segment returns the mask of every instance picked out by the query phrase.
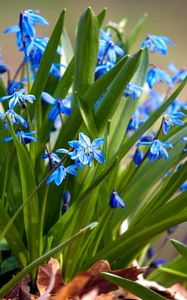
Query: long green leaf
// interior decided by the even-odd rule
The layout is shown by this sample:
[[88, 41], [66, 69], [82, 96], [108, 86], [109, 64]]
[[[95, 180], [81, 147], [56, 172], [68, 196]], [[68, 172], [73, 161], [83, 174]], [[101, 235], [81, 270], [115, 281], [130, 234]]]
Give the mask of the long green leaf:
[[91, 85], [94, 81], [95, 72], [95, 68], [97, 63], [98, 49], [98, 39], [99, 41], [98, 33], [99, 27], [98, 20], [91, 8], [88, 8], [83, 14], [80, 19], [78, 26], [77, 35], [75, 55], [75, 62], [74, 77], [73, 90], [77, 92], [81, 95], [83, 95]]
[[[28, 252], [22, 239], [17, 229], [14, 224], [13, 224], [5, 235], [5, 237], [12, 252], [17, 259], [21, 268], [23, 268], [27, 265], [28, 259]], [[8, 223], [11, 217], [9, 216], [4, 207], [0, 201], [0, 231], [2, 231], [6, 223], [7, 224]]]
[[147, 14], [146, 12], [138, 21], [131, 31], [128, 37], [128, 49], [130, 50], [132, 48], [138, 37], [141, 32], [146, 20], [148, 15]]
[[182, 256], [187, 262], [187, 246], [180, 242], [176, 240], [172, 239], [171, 241], [174, 246], [178, 252], [182, 255]]
[[166, 300], [166, 298], [165, 298], [153, 291], [135, 282], [118, 276], [110, 273], [103, 272], [102, 275], [105, 278], [118, 286], [122, 287], [123, 288], [128, 291], [144, 300]]
[[93, 229], [97, 224], [96, 223], [92, 223], [87, 226], [83, 228], [77, 233], [68, 239], [64, 241], [57, 246], [51, 250], [47, 252], [43, 255], [39, 257], [38, 257], [28, 265], [20, 272], [16, 275], [7, 283], [0, 289], [0, 298], [2, 298], [10, 289], [14, 287], [16, 283], [20, 281], [24, 276], [28, 274], [32, 271], [38, 266], [48, 260], [48, 259], [61, 251], [76, 239], [82, 235], [84, 233], [89, 230]]
[[[39, 235], [38, 231], [39, 219], [39, 207], [37, 194], [34, 194], [31, 203], [24, 207], [23, 211], [24, 215], [24, 221], [29, 251], [30, 257], [29, 259], [32, 260], [39, 256], [40, 252], [39, 245]], [[21, 181], [22, 193], [23, 201], [31, 194], [36, 187], [34, 172], [31, 161], [29, 157], [28, 153], [24, 147], [18, 139], [9, 121], [10, 129], [16, 149], [18, 159]]]
[[110, 119], [114, 113], [118, 106], [120, 97], [123, 95], [125, 86], [127, 85], [133, 76], [138, 67], [140, 60], [142, 50], [138, 52], [130, 58], [120, 71], [109, 87], [100, 104], [95, 114], [96, 125], [98, 129], [98, 130], [102, 130], [106, 123], [108, 119]]

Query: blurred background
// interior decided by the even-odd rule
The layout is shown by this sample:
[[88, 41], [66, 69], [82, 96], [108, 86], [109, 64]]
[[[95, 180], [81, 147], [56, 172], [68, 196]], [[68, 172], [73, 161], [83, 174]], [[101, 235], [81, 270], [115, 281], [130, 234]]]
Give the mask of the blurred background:
[[[148, 17], [140, 36], [133, 50], [135, 51], [140, 45], [142, 40], [149, 34], [164, 35], [171, 39], [176, 45], [176, 47], [169, 47], [169, 54], [165, 57], [155, 54], [151, 56], [151, 62], [165, 69], [170, 61], [174, 61], [177, 67], [182, 67], [187, 66], [186, 58], [187, 52], [187, 0], [111, 0], [16, 0], [0, 0], [0, 45], [4, 63], [8, 64], [11, 70], [14, 71], [21, 60], [22, 54], [19, 53], [16, 46], [14, 34], [4, 35], [3, 30], [8, 27], [18, 23], [19, 11], [27, 9], [39, 10], [41, 14], [49, 23], [50, 27], [42, 27], [38, 26], [38, 35], [49, 36], [53, 28], [62, 8], [66, 8], [67, 12], [65, 21], [65, 25], [70, 36], [73, 46], [75, 39], [75, 28], [79, 17], [84, 9], [90, 6], [94, 9], [97, 15], [104, 7], [107, 7], [107, 14], [105, 23], [111, 20], [118, 23], [123, 18], [128, 18], [126, 29], [128, 33], [136, 22], [145, 12], [148, 13]], [[155, 246], [159, 251], [161, 256], [172, 259], [175, 255], [175, 251], [168, 241], [163, 248], [163, 239]], [[186, 224], [182, 224], [172, 237], [177, 238], [182, 241], [185, 241], [187, 233]]]

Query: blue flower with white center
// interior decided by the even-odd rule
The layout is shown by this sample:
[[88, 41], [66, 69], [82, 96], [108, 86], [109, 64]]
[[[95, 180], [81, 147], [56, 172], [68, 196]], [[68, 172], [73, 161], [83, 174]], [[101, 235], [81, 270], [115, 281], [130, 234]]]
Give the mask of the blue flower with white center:
[[148, 47], [149, 51], [152, 53], [156, 52], [161, 54], [162, 55], [166, 55], [168, 51], [168, 49], [167, 45], [171, 46], [175, 46], [175, 44], [168, 38], [163, 36], [157, 35], [148, 35], [141, 45], [141, 49], [142, 48]]
[[125, 94], [124, 92], [125, 97], [132, 97], [133, 100], [136, 100], [140, 98], [143, 91], [143, 87], [142, 87], [131, 82], [129, 82], [126, 87], [125, 90]]
[[160, 69], [159, 68], [154, 66], [155, 67], [150, 68], [147, 74], [146, 79], [146, 80], [148, 84], [150, 89], [152, 89], [157, 83], [162, 82], [167, 83], [165, 84], [172, 87], [173, 83], [171, 78], [169, 74], [165, 71]]
[[161, 157], [165, 157], [163, 158], [168, 159], [169, 156], [167, 150], [164, 148], [173, 148], [173, 145], [169, 142], [162, 142], [158, 139], [157, 138], [152, 141], [142, 141], [142, 139], [139, 143], [139, 145], [147, 145], [151, 146], [149, 150], [148, 155], [149, 160], [153, 161], [154, 160], [157, 158], [157, 159], [161, 159]]
[[[36, 142], [37, 140], [36, 138], [32, 136], [32, 135], [36, 133], [35, 131], [25, 132], [21, 130], [17, 130], [16, 135], [23, 144], [27, 144], [33, 141]], [[9, 137], [5, 138], [4, 137], [3, 142], [8, 142], [13, 140], [12, 136]]]
[[117, 54], [122, 57], [123, 55], [124, 57], [124, 52], [122, 48], [121, 48], [112, 41], [112, 35], [108, 32], [107, 32], [102, 29], [100, 29], [99, 49], [98, 60], [99, 64], [102, 62], [107, 60], [107, 58], [110, 62], [115, 64], [117, 59]]
[[99, 163], [103, 163], [105, 162], [105, 158], [103, 154], [99, 149], [104, 142], [104, 138], [99, 138], [95, 139], [92, 143], [90, 140], [85, 134], [81, 133], [79, 133], [79, 140], [73, 140], [68, 142], [71, 147], [75, 149], [67, 154], [73, 159], [71, 160], [75, 160], [83, 164], [83, 165], [87, 165], [90, 167], [92, 164], [92, 160], [94, 159], [98, 161]]
[[42, 92], [42, 97], [41, 95], [42, 100], [48, 104], [54, 105], [53, 106], [49, 112], [48, 116], [48, 120], [51, 121], [56, 119], [58, 115], [64, 114], [69, 116], [71, 114], [71, 110], [70, 106], [71, 102], [71, 98], [70, 96], [64, 99], [59, 98], [57, 99], [53, 98], [50, 94], [46, 92]]
[[174, 76], [172, 78], [173, 82], [177, 82], [179, 83], [183, 81], [187, 75], [187, 68], [178, 69], [173, 62], [170, 62], [168, 66], [168, 68], [173, 74], [174, 72]]
[[111, 208], [115, 209], [116, 208], [119, 206], [122, 206], [120, 207], [125, 208], [125, 205], [123, 200], [119, 197], [118, 193], [114, 190], [113, 191], [111, 194], [109, 203], [110, 203]]
[[138, 148], [137, 148], [135, 153], [133, 157], [133, 161], [136, 166], [140, 165], [140, 164], [143, 159], [144, 155], [142, 151]]
[[17, 105], [26, 105], [27, 102], [32, 103], [36, 99], [34, 95], [27, 94], [26, 96], [24, 89], [19, 89], [21, 90], [15, 91], [12, 95], [6, 96], [4, 96], [0, 98], [0, 102], [3, 102], [5, 100], [9, 100], [9, 108], [12, 109]]
[[6, 119], [8, 117], [12, 125], [16, 124], [20, 124], [26, 128], [28, 127], [28, 125], [25, 119], [14, 111], [15, 110], [11, 109], [8, 110], [4, 113], [0, 112], [0, 118], [5, 120], [4, 121], [5, 128], [8, 128], [8, 123]]
[[163, 117], [162, 128], [165, 135], [167, 135], [168, 134], [171, 127], [171, 126], [175, 125], [179, 126], [183, 126], [184, 124], [184, 122], [179, 118], [184, 118], [185, 116], [185, 114], [181, 112], [175, 112], [173, 113], [165, 113]]

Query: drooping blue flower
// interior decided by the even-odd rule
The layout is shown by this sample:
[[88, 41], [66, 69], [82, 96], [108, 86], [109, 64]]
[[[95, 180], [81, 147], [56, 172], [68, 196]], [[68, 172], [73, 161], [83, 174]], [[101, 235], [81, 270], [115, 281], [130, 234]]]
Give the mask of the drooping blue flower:
[[114, 67], [114, 63], [113, 63], [109, 61], [105, 61], [101, 64], [99, 64], [96, 66], [95, 73], [95, 80], [96, 80], [102, 76]]
[[136, 100], [140, 98], [143, 91], [143, 87], [140, 86], [131, 82], [129, 82], [126, 87], [125, 90], [125, 97], [132, 97], [133, 100]]
[[8, 66], [4, 64], [0, 64], [0, 74], [2, 74], [6, 72], [7, 72], [8, 68]]
[[138, 148], [137, 148], [133, 157], [133, 161], [136, 166], [140, 165], [140, 163], [141, 163], [144, 156], [143, 152]]
[[8, 124], [6, 118], [8, 117], [12, 125], [16, 124], [20, 124], [26, 128], [28, 127], [28, 125], [25, 119], [14, 111], [13, 109], [10, 109], [8, 110], [4, 113], [0, 112], [0, 118], [4, 120], [5, 129], [6, 128], [8, 128]]
[[71, 102], [71, 98], [69, 95], [67, 98], [63, 99], [60, 98], [56, 99], [52, 97], [49, 93], [45, 92], [43, 92], [41, 98], [42, 96], [42, 100], [49, 104], [53, 105], [53, 106], [49, 112], [48, 116], [48, 120], [51, 121], [56, 119], [58, 115], [64, 114], [69, 116], [71, 114], [71, 110], [70, 106]]
[[65, 191], [62, 196], [64, 203], [68, 203], [67, 204], [70, 202], [71, 196], [70, 192], [69, 191]]
[[61, 163], [59, 163], [59, 165], [54, 172], [50, 175], [46, 181], [46, 183], [47, 185], [54, 181], [54, 182], [58, 187], [66, 177], [67, 173], [71, 174], [72, 175], [77, 176], [78, 174], [76, 170], [77, 166], [75, 165], [71, 165], [67, 167], [66, 167]]
[[163, 36], [157, 35], [148, 35], [141, 45], [141, 48], [149, 47], [148, 48], [151, 53], [156, 52], [161, 54], [162, 55], [166, 55], [168, 51], [168, 49], [167, 45], [171, 46], [175, 46], [175, 44], [168, 38]]
[[9, 95], [12, 95], [16, 90], [20, 89], [20, 88], [22, 84], [21, 82], [11, 81], [10, 81], [8, 85], [8, 87], [7, 91]]
[[[32, 136], [32, 135], [36, 133], [35, 131], [25, 132], [21, 130], [17, 130], [16, 135], [23, 144], [27, 144], [33, 141], [36, 142], [37, 140], [36, 138]], [[13, 140], [13, 138], [11, 135], [10, 137], [5, 138], [4, 137], [3, 142], [8, 142]]]
[[124, 52], [122, 48], [121, 48], [113, 42], [112, 37], [112, 35], [108, 32], [107, 32], [102, 29], [100, 29], [99, 49], [98, 60], [99, 64], [105, 61], [109, 60], [110, 62], [115, 64], [117, 59], [117, 54], [122, 57], [123, 55], [124, 57]]
[[167, 263], [166, 259], [161, 257], [155, 259], [150, 263], [150, 267], [155, 268], [156, 268], [163, 265]]
[[171, 126], [175, 125], [179, 126], [183, 126], [184, 124], [185, 123], [181, 120], [179, 119], [185, 117], [185, 114], [181, 112], [175, 112], [170, 114], [169, 113], [165, 113], [163, 117], [162, 127], [163, 129], [164, 134], [166, 135], [168, 134], [171, 127]]
[[118, 207], [118, 206], [122, 206], [120, 207], [125, 208], [125, 205], [123, 200], [119, 197], [118, 193], [114, 190], [113, 190], [112, 194], [111, 192], [110, 200], [109, 202], [111, 207], [114, 209]]
[[34, 95], [27, 94], [26, 96], [24, 89], [19, 89], [21, 90], [15, 91], [12, 95], [6, 96], [4, 96], [0, 98], [0, 102], [3, 102], [5, 100], [9, 100], [9, 108], [12, 109], [17, 105], [26, 105], [27, 102], [32, 103], [36, 99]]
[[166, 71], [162, 70], [157, 67], [153, 66], [155, 67], [150, 68], [147, 74], [146, 79], [147, 82], [150, 89], [152, 89], [157, 83], [162, 82], [167, 83], [165, 84], [172, 87], [173, 81], [172, 83], [172, 78], [170, 76]]
[[12, 26], [4, 30], [5, 35], [6, 34], [11, 33], [15, 33], [16, 35], [17, 45], [19, 49], [24, 48], [26, 46], [28, 39], [36, 37], [35, 36], [35, 25], [37, 24], [48, 25], [48, 22], [42, 17], [38, 14], [32, 10], [29, 9], [29, 10], [22, 11], [20, 14], [20, 18], [19, 23], [20, 24]]
[[178, 69], [173, 62], [170, 62], [168, 66], [168, 68], [173, 74], [174, 72], [174, 76], [172, 78], [173, 82], [177, 82], [179, 83], [183, 81], [187, 75], [187, 68], [184, 68]]
[[150, 115], [148, 115], [144, 112], [145, 111], [141, 112], [141, 108], [142, 107], [138, 106], [134, 114], [132, 115], [130, 120], [128, 124], [126, 132], [133, 131], [137, 130], [141, 125], [145, 123], [145, 122], [149, 116]]
[[104, 138], [98, 138], [92, 141], [94, 142], [91, 142], [89, 138], [89, 137], [82, 133], [79, 133], [79, 140], [73, 140], [68, 142], [71, 147], [75, 149], [74, 150], [68, 153], [72, 160], [75, 160], [85, 165], [91, 166], [92, 164], [92, 160], [94, 159], [98, 161], [100, 163], [104, 163], [105, 161], [105, 159], [103, 153], [99, 150], [100, 146], [104, 143]]
[[161, 157], [165, 157], [163, 158], [168, 159], [169, 156], [167, 151], [166, 148], [173, 148], [173, 145], [169, 142], [162, 142], [158, 139], [156, 138], [152, 141], [141, 141], [140, 140], [139, 145], [149, 145], [150, 147], [148, 154], [148, 156], [149, 160], [153, 161], [154, 160], [157, 158], [157, 159], [161, 159]]

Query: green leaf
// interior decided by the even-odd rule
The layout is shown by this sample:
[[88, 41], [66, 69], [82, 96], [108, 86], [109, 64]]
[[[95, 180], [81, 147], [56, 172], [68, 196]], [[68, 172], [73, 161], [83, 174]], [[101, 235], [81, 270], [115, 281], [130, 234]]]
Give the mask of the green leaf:
[[77, 34], [76, 47], [75, 56], [75, 60], [74, 79], [73, 90], [77, 92], [81, 95], [83, 95], [91, 85], [94, 81], [95, 72], [95, 68], [97, 63], [98, 49], [98, 38], [99, 40], [98, 33], [99, 27], [98, 20], [91, 8], [88, 8], [83, 14], [80, 19], [78, 26]]
[[56, 50], [59, 44], [63, 28], [65, 12], [67, 10], [62, 10], [62, 11], [57, 22], [52, 34], [48, 42], [44, 53], [41, 60], [39, 69], [37, 73], [30, 93], [36, 96], [36, 98], [39, 98], [42, 92], [47, 81], [48, 75], [55, 56], [56, 54]]
[[187, 261], [187, 246], [180, 242], [176, 240], [172, 239], [171, 240], [172, 244], [173, 244], [177, 251], [181, 254], [183, 258]]
[[[124, 139], [124, 135], [130, 119], [136, 108], [138, 102], [132, 100], [132, 97], [122, 97], [122, 98], [117, 109], [115, 113], [112, 117], [111, 123], [110, 142], [109, 149], [110, 147], [110, 152], [111, 156], [115, 154], [123, 140]], [[149, 60], [148, 52], [147, 48], [144, 48], [142, 53], [139, 66], [132, 78], [131, 81], [132, 82], [140, 86], [143, 86], [145, 81]]]
[[78, 232], [68, 239], [64, 241], [57, 246], [51, 250], [47, 252], [43, 255], [39, 257], [33, 261], [28, 265], [21, 271], [16, 275], [7, 283], [0, 289], [0, 298], [2, 298], [10, 289], [14, 287], [16, 283], [20, 281], [24, 276], [28, 274], [41, 264], [42, 264], [47, 261], [50, 257], [52, 257], [63, 250], [66, 247], [76, 239], [86, 232], [86, 231], [91, 230], [98, 224], [96, 223], [92, 223], [87, 226], [83, 228]]
[[129, 59], [125, 65], [122, 68], [107, 90], [95, 114], [96, 125], [98, 129], [98, 130], [102, 130], [106, 123], [108, 119], [110, 119], [114, 113], [118, 106], [120, 97], [123, 95], [125, 86], [127, 85], [133, 76], [138, 67], [140, 60], [142, 50], [141, 50], [131, 57]]
[[[10, 228], [6, 234], [5, 235], [6, 240], [8, 243], [8, 245], [14, 255], [17, 259], [21, 268], [25, 267], [28, 261], [28, 253], [24, 243], [17, 229], [13, 223]], [[1, 232], [4, 228], [5, 224], [7, 224], [11, 219], [11, 218], [6, 211], [4, 207], [0, 201], [0, 230]], [[4, 243], [4, 247], [3, 244], [3, 240], [1, 240], [0, 247], [0, 251], [5, 250], [7, 250]]]
[[130, 51], [131, 49], [134, 45], [134, 44], [136, 41], [143, 28], [143, 27], [148, 16], [146, 12], [138, 21], [131, 31], [128, 37], [128, 47]]
[[73, 57], [66, 69], [55, 90], [54, 94], [54, 98], [65, 98], [71, 86], [73, 81], [74, 63], [74, 59]]
[[105, 16], [106, 16], [107, 8], [104, 8], [97, 16], [98, 21], [99, 25], [99, 27], [101, 27], [103, 23]]
[[165, 298], [153, 291], [141, 285], [136, 282], [126, 279], [110, 273], [103, 272], [102, 275], [104, 278], [121, 287], [128, 291], [134, 295], [139, 297], [144, 300], [166, 300], [166, 298]]
[[[102, 76], [102, 77], [95, 81], [82, 98], [90, 107], [92, 107], [109, 85], [117, 75], [119, 71], [126, 62], [128, 60], [128, 56], [126, 56], [108, 72]], [[78, 107], [75, 107], [72, 112], [72, 113], [67, 120], [63, 126], [63, 131], [62, 129], [60, 133], [56, 143], [55, 148], [59, 148], [63, 146], [66, 147], [67, 142], [73, 138], [76, 134], [81, 124], [82, 120], [82, 118], [79, 110]]]
[[[40, 254], [39, 243], [39, 234], [38, 230], [39, 220], [39, 213], [38, 198], [36, 193], [32, 196], [32, 201], [28, 205], [24, 207], [23, 211], [24, 215], [24, 221], [27, 239], [29, 252], [30, 256], [30, 260], [34, 260]], [[28, 153], [24, 147], [18, 139], [9, 121], [9, 126], [13, 139], [16, 149], [18, 160], [21, 182], [23, 201], [35, 190], [36, 186], [34, 172], [31, 161], [29, 157]]]
[[[61, 37], [62, 43], [61, 41], [62, 46], [63, 54], [61, 58], [62, 59], [61, 63], [64, 63], [66, 66], [67, 62], [68, 64], [72, 61], [74, 53], [73, 52], [73, 48], [68, 34], [66, 28], [64, 28], [62, 34], [62, 39]], [[62, 58], [65, 57], [65, 60]]]
[[18, 263], [15, 257], [14, 256], [10, 256], [4, 260], [3, 261], [1, 264], [0, 269], [0, 275], [2, 275], [6, 273], [7, 272], [12, 271], [18, 268], [18, 266], [19, 268]]
[[82, 118], [87, 129], [89, 134], [90, 138], [95, 139], [97, 135], [97, 131], [94, 119], [92, 112], [88, 106], [87, 106], [86, 102], [83, 101], [80, 96], [76, 93], [75, 94], [75, 98], [77, 102]]

